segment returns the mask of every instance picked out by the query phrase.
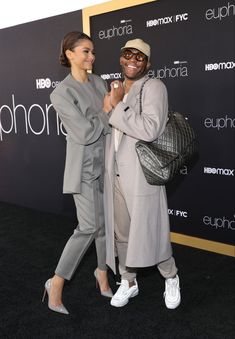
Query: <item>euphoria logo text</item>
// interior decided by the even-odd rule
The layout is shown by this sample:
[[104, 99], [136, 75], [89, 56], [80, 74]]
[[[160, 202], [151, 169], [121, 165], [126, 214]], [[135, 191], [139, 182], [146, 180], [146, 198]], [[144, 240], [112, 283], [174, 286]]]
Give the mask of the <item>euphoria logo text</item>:
[[[58, 115], [53, 108], [52, 104], [45, 104], [45, 107], [35, 103], [27, 107], [20, 103], [16, 104], [15, 94], [12, 94], [11, 99], [11, 103], [7, 105], [5, 104], [0, 107], [0, 141], [4, 140], [4, 135], [9, 134], [17, 134], [24, 133], [27, 135], [30, 133], [37, 135], [56, 133], [56, 135], [61, 135], [59, 134], [67, 135], [60, 120]], [[35, 123], [35, 117], [37, 117], [37, 123]], [[56, 132], [52, 131], [56, 128]], [[19, 125], [19, 119], [21, 122]]]
[[[210, 226], [216, 229], [225, 229], [235, 231], [235, 220], [230, 220], [224, 216], [222, 217], [218, 217], [204, 216], [202, 220], [203, 220], [203, 224], [207, 226]], [[235, 214], [234, 217], [235, 219]]]
[[110, 40], [112, 38], [124, 36], [129, 35], [133, 33], [133, 28], [131, 24], [128, 23], [132, 20], [120, 20], [122, 21], [120, 22], [125, 24], [117, 27], [113, 26], [113, 27], [106, 30], [100, 30], [98, 34], [99, 39], [106, 39]]
[[173, 62], [178, 66], [172, 67], [168, 66], [164, 66], [163, 68], [157, 70], [155, 74], [155, 71], [153, 70], [149, 70], [148, 72], [148, 76], [153, 78], [155, 77], [160, 79], [167, 78], [173, 78], [184, 77], [188, 77], [188, 69], [187, 65], [184, 64], [188, 63], [184, 61], [182, 64], [178, 62], [177, 63]]
[[221, 7], [215, 8], [211, 8], [207, 10], [205, 14], [206, 20], [219, 19], [220, 21], [225, 18], [230, 16], [231, 15], [235, 15], [235, 6], [234, 4], [230, 4], [230, 2], [228, 2], [227, 5]]
[[216, 129], [219, 131], [222, 129], [231, 128], [235, 128], [235, 118], [231, 118], [226, 115], [225, 117], [215, 118], [207, 117], [204, 121], [204, 126], [207, 128], [211, 128]]

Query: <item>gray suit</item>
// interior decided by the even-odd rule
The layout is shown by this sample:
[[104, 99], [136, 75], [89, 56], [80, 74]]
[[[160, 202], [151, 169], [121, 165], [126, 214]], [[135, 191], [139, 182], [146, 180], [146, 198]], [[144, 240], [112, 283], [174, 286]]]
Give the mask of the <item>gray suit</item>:
[[93, 74], [89, 74], [89, 81], [85, 83], [81, 83], [77, 81], [69, 74], [56, 88], [51, 94], [51, 101], [61, 120], [67, 132], [67, 144], [64, 177], [63, 192], [73, 194], [77, 212], [78, 221], [78, 225], [70, 239], [68, 240], [56, 269], [56, 274], [66, 279], [70, 279], [83, 256], [95, 237], [96, 243], [98, 263], [99, 268], [105, 270], [106, 268], [105, 238], [103, 208], [103, 174], [104, 152], [104, 135], [108, 133], [110, 129], [107, 116], [102, 110], [104, 95], [107, 91], [104, 81], [99, 77]]

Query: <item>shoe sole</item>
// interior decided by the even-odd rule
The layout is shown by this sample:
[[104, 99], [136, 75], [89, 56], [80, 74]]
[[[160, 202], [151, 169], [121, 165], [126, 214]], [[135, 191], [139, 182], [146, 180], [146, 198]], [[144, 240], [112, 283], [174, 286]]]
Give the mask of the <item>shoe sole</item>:
[[180, 304], [181, 302], [181, 298], [178, 298], [180, 299], [173, 303], [167, 302], [166, 301], [165, 299], [165, 304], [168, 309], [173, 309], [177, 308]]
[[134, 292], [128, 299], [123, 302], [118, 304], [114, 304], [112, 301], [112, 299], [110, 303], [110, 304], [115, 307], [122, 307], [126, 305], [129, 301], [129, 299], [134, 297], [138, 295], [139, 293], [139, 291], [138, 290]]

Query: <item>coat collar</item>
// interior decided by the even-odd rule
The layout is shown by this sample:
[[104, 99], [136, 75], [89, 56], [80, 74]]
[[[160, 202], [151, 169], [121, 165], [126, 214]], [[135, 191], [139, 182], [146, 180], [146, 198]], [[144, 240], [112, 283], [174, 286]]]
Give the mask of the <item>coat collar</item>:
[[132, 85], [128, 94], [128, 97], [130, 97], [138, 95], [140, 92], [141, 87], [142, 85], [148, 77], [146, 74], [145, 76], [144, 76], [140, 79], [134, 82]]
[[140, 94], [140, 92], [142, 85], [146, 80], [147, 78], [148, 80], [148, 76], [147, 75], [138, 80], [133, 83], [128, 93], [127, 99], [126, 103], [128, 103], [134, 99], [132, 98], [138, 98]]

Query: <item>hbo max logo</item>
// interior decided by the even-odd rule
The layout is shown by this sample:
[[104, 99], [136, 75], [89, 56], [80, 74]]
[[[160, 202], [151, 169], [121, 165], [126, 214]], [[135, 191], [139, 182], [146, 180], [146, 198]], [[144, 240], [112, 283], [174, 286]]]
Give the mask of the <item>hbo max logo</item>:
[[220, 175], [230, 176], [234, 176], [234, 169], [215, 168], [208, 167], [204, 167], [204, 172], [205, 174]]
[[52, 87], [53, 88], [54, 88], [61, 82], [57, 81], [51, 81], [50, 78], [39, 78], [41, 79], [36, 79], [36, 89], [43, 89], [47, 88], [48, 89]]
[[168, 209], [168, 214], [173, 216], [187, 218], [188, 216], [188, 215], [187, 211], [178, 210], [172, 209]]
[[205, 71], [210, 71], [225, 70], [229, 70], [235, 68], [235, 62], [231, 61], [227, 61], [229, 62], [222, 62], [210, 64], [205, 64]]
[[146, 21], [146, 27], [158, 26], [161, 25], [174, 23], [186, 21], [188, 20], [188, 13], [184, 13], [182, 14], [177, 14], [173, 16], [171, 16], [163, 17]]

